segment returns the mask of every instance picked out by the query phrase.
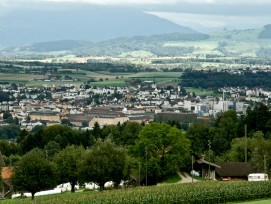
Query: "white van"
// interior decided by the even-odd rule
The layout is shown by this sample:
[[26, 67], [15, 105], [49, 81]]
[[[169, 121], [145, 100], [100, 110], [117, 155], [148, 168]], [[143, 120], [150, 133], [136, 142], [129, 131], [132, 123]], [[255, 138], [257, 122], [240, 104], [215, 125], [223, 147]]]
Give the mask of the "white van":
[[249, 174], [248, 177], [248, 181], [267, 181], [268, 179], [268, 175], [263, 173], [251, 173], [253, 174]]

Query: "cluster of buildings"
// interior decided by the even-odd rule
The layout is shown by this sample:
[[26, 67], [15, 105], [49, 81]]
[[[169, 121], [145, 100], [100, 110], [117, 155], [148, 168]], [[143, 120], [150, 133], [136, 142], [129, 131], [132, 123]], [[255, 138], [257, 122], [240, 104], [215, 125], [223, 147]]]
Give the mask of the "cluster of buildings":
[[[62, 123], [64, 121], [68, 121], [70, 125], [76, 128], [92, 128], [97, 121], [100, 126], [121, 124], [128, 121], [132, 121], [142, 123], [147, 123], [154, 120], [161, 122], [166, 122], [175, 120], [182, 124], [189, 124], [194, 122], [201, 117], [205, 118], [211, 116], [215, 117], [217, 113], [229, 110], [234, 110], [239, 114], [244, 114], [247, 108], [251, 102], [267, 102], [271, 96], [271, 92], [266, 91], [259, 89], [225, 88], [218, 91], [224, 94], [220, 97], [210, 96], [203, 97], [190, 93], [185, 94], [181, 93], [181, 87], [173, 88], [172, 86], [163, 88], [159, 88], [155, 83], [148, 83], [148, 86], [126, 87], [106, 87], [102, 88], [76, 84], [65, 84], [60, 87], [45, 85], [40, 88], [34, 88], [18, 86], [16, 90], [11, 89], [10, 85], [1, 85], [0, 89], [2, 93], [8, 93], [15, 99], [11, 101], [2, 101], [0, 104], [0, 112], [9, 111], [14, 118], [17, 117], [22, 128], [31, 129], [37, 125], [45, 124], [48, 126]], [[50, 92], [50, 97], [40, 100], [38, 96], [46, 92]], [[119, 97], [114, 97], [117, 93]], [[1, 125], [5, 125], [2, 121]]]

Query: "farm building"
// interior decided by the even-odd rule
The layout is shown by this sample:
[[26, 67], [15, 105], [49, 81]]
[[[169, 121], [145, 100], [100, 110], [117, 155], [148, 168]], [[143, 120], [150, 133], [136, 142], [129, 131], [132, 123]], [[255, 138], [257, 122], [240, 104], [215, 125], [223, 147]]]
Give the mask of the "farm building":
[[[195, 156], [195, 162], [193, 170], [199, 173], [200, 177], [208, 179], [209, 178], [213, 180], [216, 180], [216, 170], [222, 168], [219, 165], [212, 163], [208, 161], [203, 158], [201, 158], [197, 156]], [[209, 171], [210, 168], [210, 172]], [[210, 173], [210, 175], [208, 174]]]
[[250, 163], [240, 162], [225, 162], [221, 163], [217, 163], [215, 164], [221, 166], [221, 168], [216, 168], [216, 174], [218, 179], [223, 180], [246, 180], [248, 179], [248, 175], [253, 172], [252, 169], [251, 165]]

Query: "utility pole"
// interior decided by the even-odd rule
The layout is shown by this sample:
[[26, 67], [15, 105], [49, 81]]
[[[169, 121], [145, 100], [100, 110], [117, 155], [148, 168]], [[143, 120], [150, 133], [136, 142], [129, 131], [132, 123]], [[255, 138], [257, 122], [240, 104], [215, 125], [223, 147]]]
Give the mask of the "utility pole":
[[147, 147], [145, 148], [146, 162], [146, 187], [147, 185], [147, 175], [148, 177], [147, 170]]
[[209, 159], [208, 157], [209, 162], [208, 175], [208, 179], [212, 178], [210, 176], [210, 152], [211, 146], [211, 142], [212, 141], [208, 140], [208, 144], [209, 148], [208, 155]]
[[191, 172], [192, 180], [192, 184], [193, 182], [193, 172], [194, 174], [193, 167], [193, 161], [194, 163], [193, 154], [192, 156], [192, 172], [191, 170], [192, 174]]
[[141, 166], [141, 163], [139, 161], [139, 187], [140, 185], [141, 177], [140, 179], [141, 175], [140, 177], [141, 173], [141, 168], [140, 170]]
[[247, 163], [247, 126], [245, 123], [245, 149], [244, 147], [245, 155], [245, 163]]
[[[266, 174], [266, 155], [264, 155], [264, 174]], [[265, 181], [266, 179], [266, 175], [264, 175]]]

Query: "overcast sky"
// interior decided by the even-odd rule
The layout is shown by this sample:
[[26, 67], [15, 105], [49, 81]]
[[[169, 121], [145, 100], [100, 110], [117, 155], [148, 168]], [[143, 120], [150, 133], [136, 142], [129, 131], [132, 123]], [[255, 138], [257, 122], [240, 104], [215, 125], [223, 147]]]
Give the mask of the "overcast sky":
[[266, 24], [271, 24], [271, 0], [0, 0], [0, 16], [13, 11], [16, 8], [49, 7], [53, 8], [55, 4], [62, 5], [67, 9], [72, 9], [76, 5], [80, 6], [86, 4], [90, 5], [112, 6], [133, 7], [149, 13], [169, 20], [181, 25], [192, 27], [191, 28], [204, 30], [205, 27], [213, 29], [227, 27], [237, 29], [260, 27]]

